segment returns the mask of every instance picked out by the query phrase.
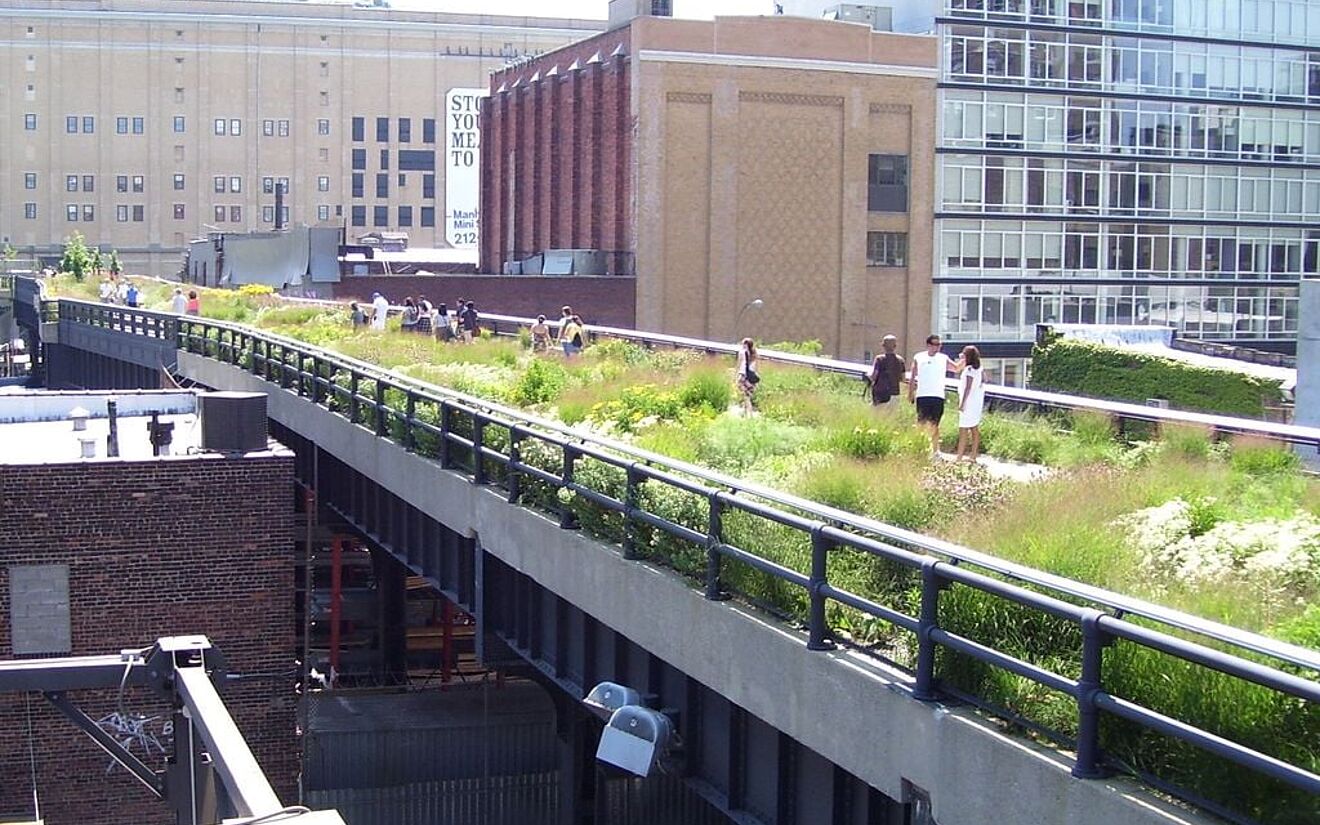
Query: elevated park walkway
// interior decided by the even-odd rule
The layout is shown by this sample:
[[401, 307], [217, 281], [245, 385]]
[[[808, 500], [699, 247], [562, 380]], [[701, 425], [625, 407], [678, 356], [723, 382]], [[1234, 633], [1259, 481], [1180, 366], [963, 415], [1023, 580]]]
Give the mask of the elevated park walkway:
[[[921, 815], [938, 824], [1251, 822], [1251, 816], [1188, 791], [1180, 781], [1110, 759], [1103, 745], [1111, 724], [1132, 725], [1179, 752], [1210, 753], [1240, 779], [1264, 777], [1303, 800], [1293, 822], [1320, 813], [1320, 778], [1313, 768], [1221, 736], [1210, 723], [1170, 716], [1110, 690], [1127, 649], [1156, 652], [1178, 668], [1253, 686], [1312, 715], [1320, 708], [1320, 653], [1023, 566], [561, 425], [514, 409], [414, 380], [309, 344], [237, 324], [65, 299], [45, 300], [34, 281], [8, 283], [18, 322], [40, 336], [48, 377], [83, 386], [158, 386], [165, 370], [209, 388], [267, 393], [273, 433], [298, 452], [300, 478], [361, 531], [474, 613], [482, 635], [499, 641], [574, 699], [601, 679], [644, 685], [656, 707], [675, 711], [685, 756], [679, 774], [735, 821], [752, 823], [901, 822]], [[960, 590], [1043, 621], [1074, 641], [1068, 668], [1025, 660], [941, 626], [941, 603]], [[1043, 408], [1099, 410], [1123, 421], [1187, 423], [1319, 449], [1320, 430], [999, 387], [987, 391], [998, 403]], [[950, 683], [945, 670], [954, 655], [1033, 683], [1068, 702], [1077, 724], [1069, 733], [1043, 728]], [[914, 582], [911, 602], [881, 604], [841, 587], [831, 577], [832, 564], [843, 552], [871, 557]], [[810, 557], [804, 570], [788, 568], [728, 541], [724, 524], [746, 518], [798, 536]], [[911, 657], [852, 647], [828, 619], [842, 608], [898, 628], [910, 642]], [[756, 609], [754, 596], [739, 589], [749, 572], [802, 600], [801, 622]], [[594, 335], [728, 353], [731, 345], [598, 327]], [[860, 364], [765, 352], [763, 358], [839, 372], [860, 372]], [[682, 547], [700, 563], [677, 572], [647, 549], [660, 542]], [[610, 529], [583, 526], [564, 495], [595, 507]], [[658, 489], [690, 502], [684, 518], [654, 506]], [[577, 471], [586, 463], [612, 468], [617, 485]], [[529, 319], [483, 315], [502, 334]]]

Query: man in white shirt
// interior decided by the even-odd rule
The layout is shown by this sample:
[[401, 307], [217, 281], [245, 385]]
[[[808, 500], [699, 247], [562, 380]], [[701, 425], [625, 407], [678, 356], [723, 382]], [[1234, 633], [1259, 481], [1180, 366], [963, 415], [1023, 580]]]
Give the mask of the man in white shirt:
[[181, 315], [185, 313], [187, 300], [181, 288], [175, 288], [171, 303], [171, 312]]
[[929, 429], [933, 456], [939, 453], [939, 426], [945, 407], [945, 379], [948, 372], [957, 370], [957, 365], [940, 350], [941, 340], [938, 335], [930, 335], [926, 340], [926, 350], [913, 356], [908, 383], [908, 400], [916, 404], [918, 426]]
[[372, 303], [373, 308], [372, 327], [374, 330], [383, 331], [385, 328], [385, 323], [390, 305], [388, 300], [378, 292], [374, 292]]

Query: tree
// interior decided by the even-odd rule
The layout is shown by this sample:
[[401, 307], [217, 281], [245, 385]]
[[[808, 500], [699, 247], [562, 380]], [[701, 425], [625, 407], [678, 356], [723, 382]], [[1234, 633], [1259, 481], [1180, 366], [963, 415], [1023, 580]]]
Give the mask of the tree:
[[122, 273], [123, 268], [119, 258], [117, 250], [112, 249], [110, 253], [108, 267], [111, 273], [117, 277]]
[[91, 261], [94, 274], [99, 278], [105, 266], [101, 250], [96, 248], [91, 251]]
[[66, 241], [63, 256], [59, 265], [60, 271], [70, 273], [78, 282], [82, 281], [93, 267], [94, 259], [81, 234], [75, 231]]

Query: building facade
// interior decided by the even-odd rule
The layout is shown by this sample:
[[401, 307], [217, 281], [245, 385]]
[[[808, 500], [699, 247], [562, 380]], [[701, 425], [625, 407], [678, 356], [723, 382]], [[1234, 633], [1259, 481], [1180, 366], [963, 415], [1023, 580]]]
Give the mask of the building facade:
[[978, 344], [1002, 359], [1004, 381], [1021, 381], [1036, 323], [1170, 324], [1189, 337], [1232, 341], [1264, 348], [1291, 348], [1298, 332], [1298, 282], [1320, 270], [1320, 4], [1298, 0], [1258, 0], [1224, 3], [1177, 0], [947, 0], [937, 22], [941, 47], [939, 165], [935, 282], [935, 324], [948, 340]]
[[92, 4], [70, 0], [13, 0], [0, 9], [0, 226], [0, 240], [27, 254], [52, 257], [74, 230], [104, 249], [117, 248], [129, 270], [161, 275], [179, 271], [186, 242], [213, 229], [231, 231], [274, 228], [276, 186], [286, 185], [286, 222], [345, 226], [349, 236], [388, 229], [409, 232], [413, 245], [476, 249], [475, 98], [490, 72], [521, 56], [547, 51], [599, 29], [596, 22], [403, 12], [325, 3], [145, 0], [113, 0]]
[[[936, 42], [933, 37], [874, 33], [868, 26], [788, 17], [718, 18], [712, 22], [642, 16], [625, 26], [494, 74], [483, 120], [482, 271], [496, 271], [531, 259], [544, 264], [547, 250], [582, 249], [606, 251], [607, 270], [636, 273], [636, 324], [643, 329], [727, 340], [749, 335], [766, 342], [819, 339], [827, 352], [855, 359], [877, 349], [880, 337], [893, 332], [911, 348], [929, 332], [934, 175]], [[574, 305], [591, 321], [591, 307]]]

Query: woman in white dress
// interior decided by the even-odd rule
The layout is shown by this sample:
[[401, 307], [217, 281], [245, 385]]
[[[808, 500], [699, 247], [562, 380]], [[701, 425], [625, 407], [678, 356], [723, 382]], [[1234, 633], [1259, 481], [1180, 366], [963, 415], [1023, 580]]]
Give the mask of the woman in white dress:
[[959, 386], [959, 436], [955, 460], [961, 460], [970, 445], [970, 460], [975, 462], [979, 456], [980, 438], [979, 428], [984, 406], [984, 387], [980, 353], [976, 346], [967, 346], [963, 351], [961, 361], [963, 366]]

